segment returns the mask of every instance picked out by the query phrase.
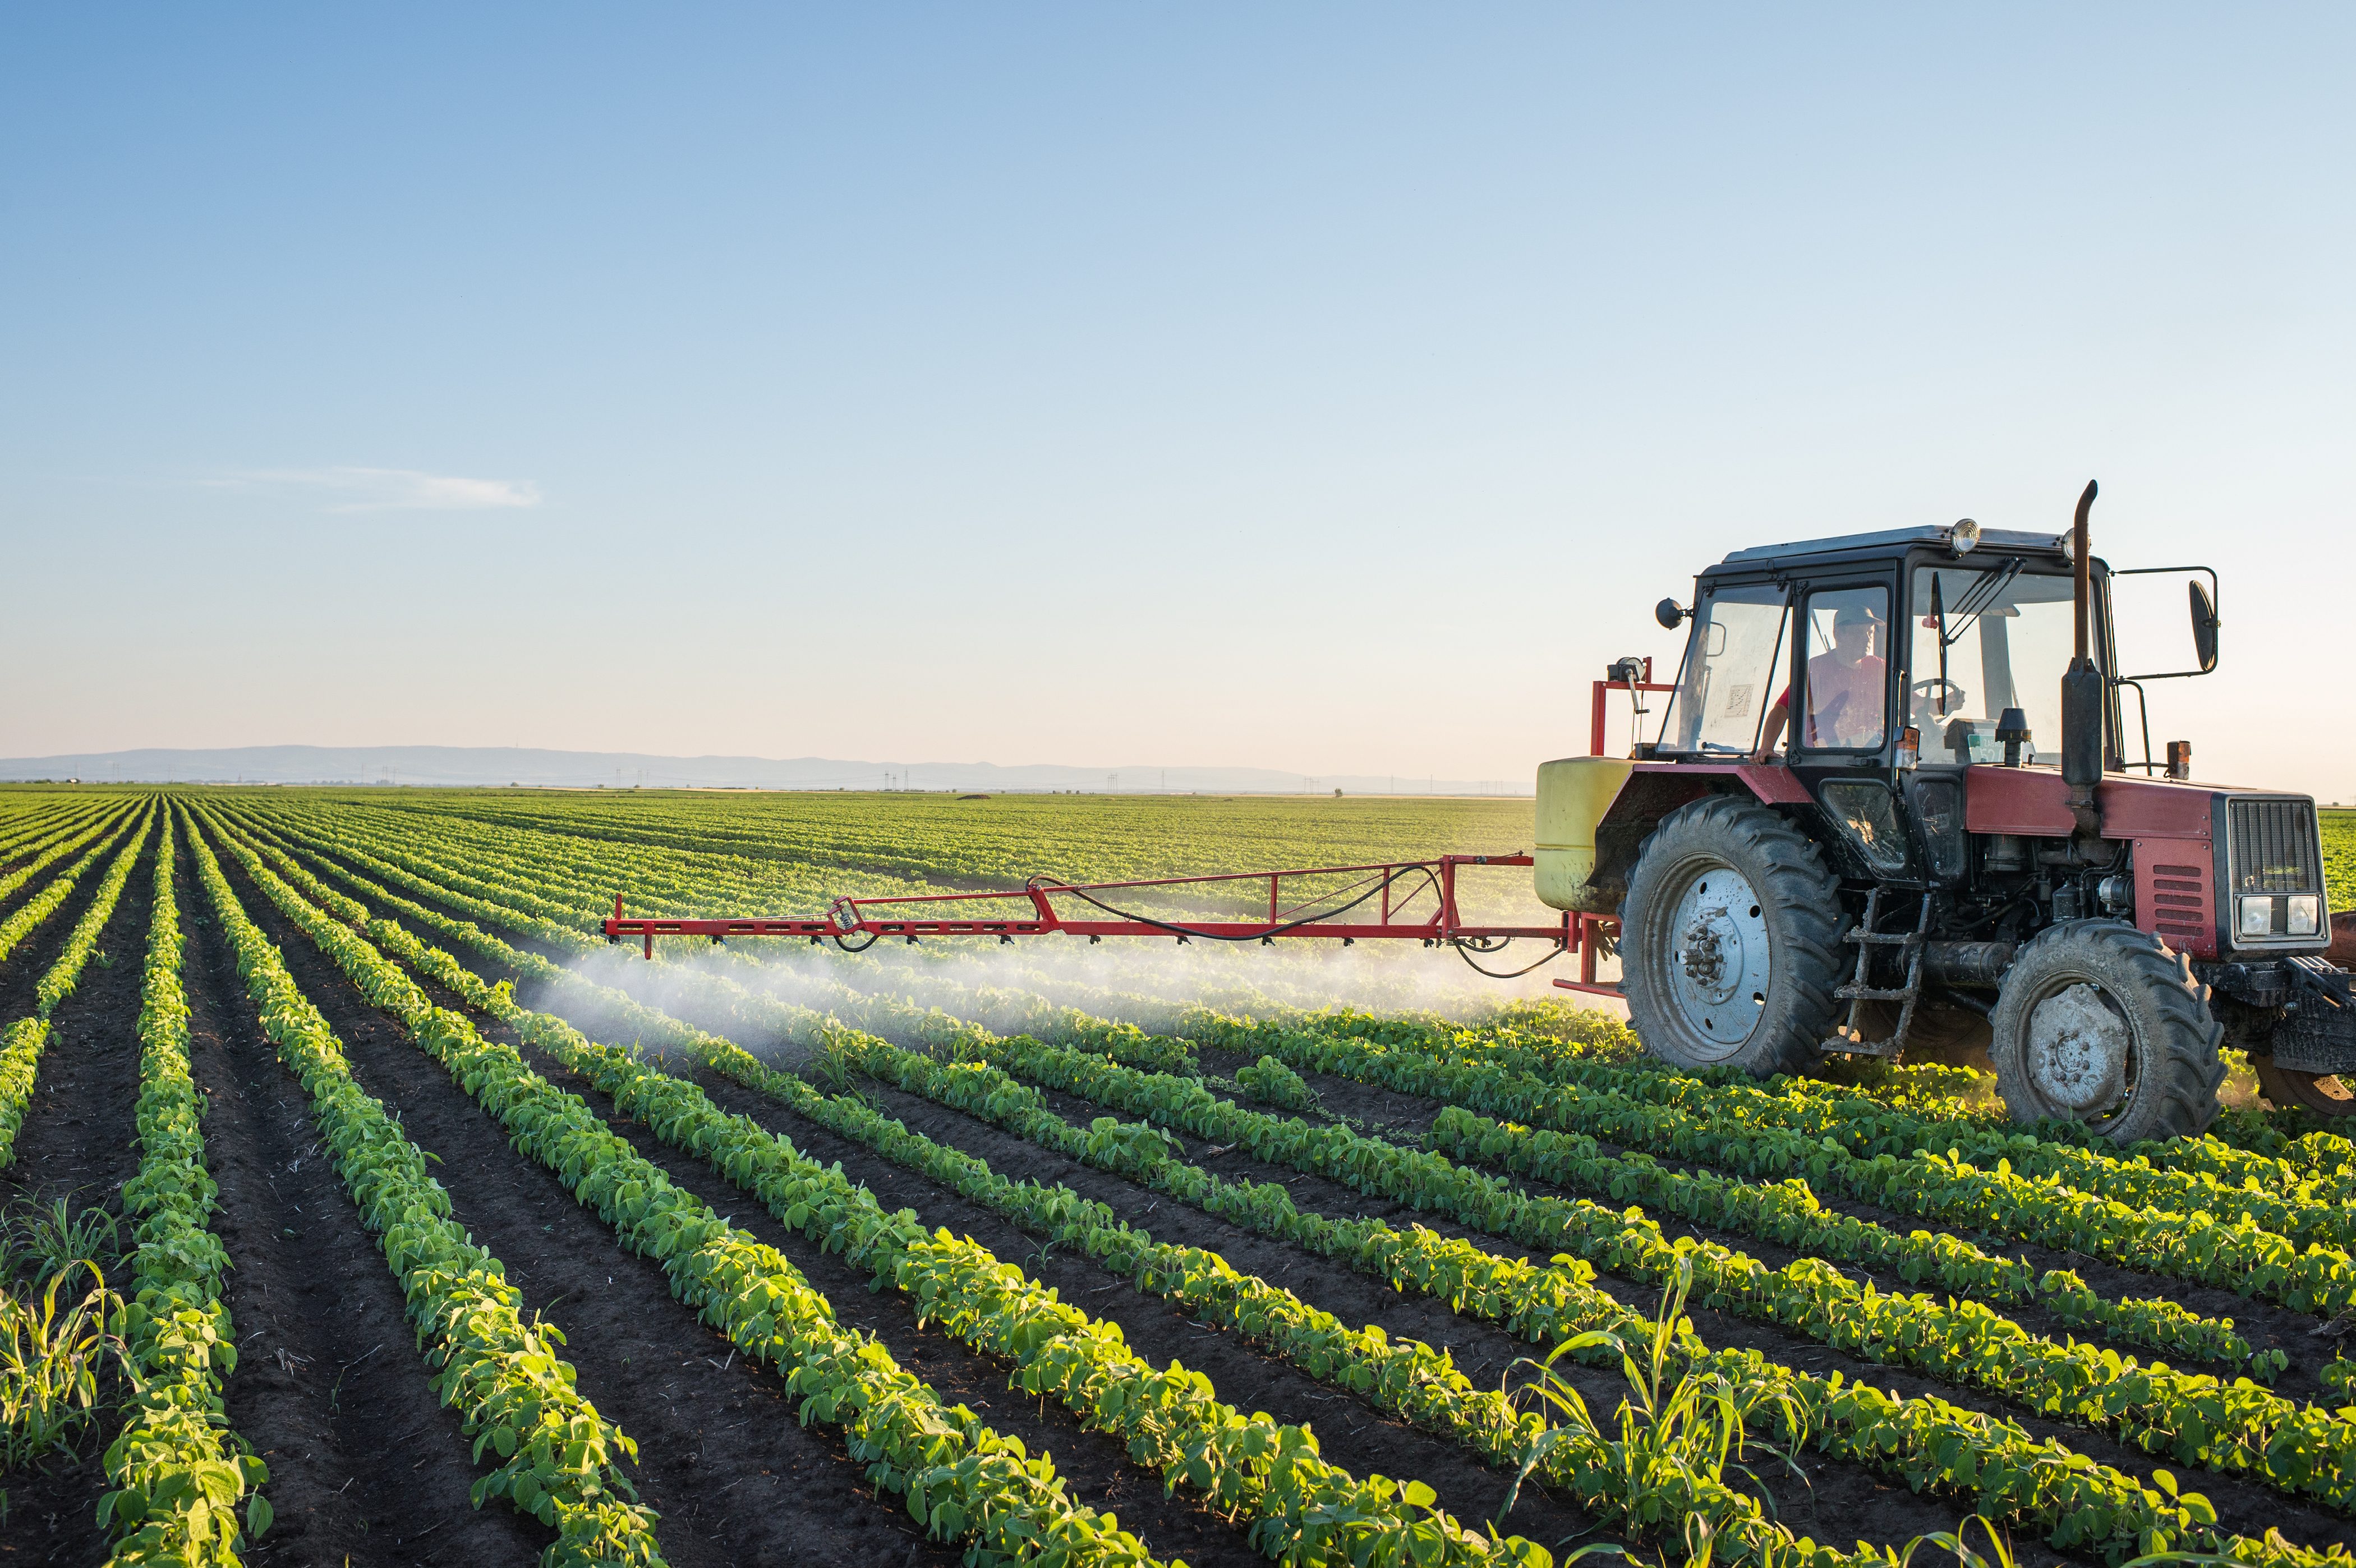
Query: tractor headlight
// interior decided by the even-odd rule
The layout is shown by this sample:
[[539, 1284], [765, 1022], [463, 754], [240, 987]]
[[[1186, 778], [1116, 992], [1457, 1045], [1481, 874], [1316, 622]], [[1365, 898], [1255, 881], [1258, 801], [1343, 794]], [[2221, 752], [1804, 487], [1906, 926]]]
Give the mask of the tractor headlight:
[[1981, 534], [1980, 525], [1973, 519], [1964, 517], [1949, 529], [1949, 542], [1954, 554], [1959, 557], [1968, 553], [1978, 545]]
[[2265, 937], [2272, 934], [2273, 925], [2274, 898], [2270, 896], [2242, 897], [2238, 902], [2238, 934], [2244, 937]]
[[2291, 896], [2287, 899], [2287, 933], [2293, 936], [2312, 936], [2319, 933], [2320, 926], [2320, 896], [2309, 894]]

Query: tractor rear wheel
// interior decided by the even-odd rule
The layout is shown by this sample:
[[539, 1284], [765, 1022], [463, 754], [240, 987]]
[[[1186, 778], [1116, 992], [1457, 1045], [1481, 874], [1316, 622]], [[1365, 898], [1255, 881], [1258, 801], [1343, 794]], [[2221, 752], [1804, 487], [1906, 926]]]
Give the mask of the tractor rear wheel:
[[1634, 1030], [1651, 1055], [1682, 1068], [1739, 1067], [1759, 1077], [1802, 1070], [1815, 1060], [1833, 1020], [1842, 916], [1836, 884], [1816, 846], [1781, 814], [1747, 800], [1713, 796], [1684, 805], [1664, 818], [1641, 846], [1621, 911], [1623, 986]]
[[2080, 1120], [2118, 1144], [2201, 1133], [2220, 1112], [2217, 1090], [2224, 1077], [2223, 1033], [2186, 957], [2122, 920], [2089, 919], [2054, 925], [2022, 946], [2007, 973], [1992, 1019], [1992, 1058], [2001, 1095], [2016, 1121]]
[[2340, 1077], [2276, 1068], [2271, 1057], [2254, 1053], [2251, 1059], [2263, 1095], [2279, 1109], [2298, 1108], [2322, 1117], [2336, 1118], [2356, 1116], [2356, 1095]]

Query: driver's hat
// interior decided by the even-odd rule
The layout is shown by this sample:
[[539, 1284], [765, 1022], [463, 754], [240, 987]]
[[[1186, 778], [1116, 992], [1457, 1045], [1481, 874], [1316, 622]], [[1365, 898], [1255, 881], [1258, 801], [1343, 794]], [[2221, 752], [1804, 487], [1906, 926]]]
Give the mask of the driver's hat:
[[1836, 630], [1858, 626], [1879, 628], [1884, 619], [1879, 609], [1867, 603], [1848, 603], [1836, 609], [1833, 623]]

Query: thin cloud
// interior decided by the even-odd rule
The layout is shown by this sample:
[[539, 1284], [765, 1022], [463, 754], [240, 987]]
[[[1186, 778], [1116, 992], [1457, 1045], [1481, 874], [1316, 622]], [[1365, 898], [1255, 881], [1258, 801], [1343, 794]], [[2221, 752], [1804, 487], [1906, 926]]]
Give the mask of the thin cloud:
[[418, 470], [355, 467], [329, 467], [314, 468], [245, 471], [202, 482], [222, 488], [310, 490], [339, 498], [326, 510], [332, 511], [496, 510], [536, 507], [542, 499], [538, 486], [532, 482], [438, 475]]

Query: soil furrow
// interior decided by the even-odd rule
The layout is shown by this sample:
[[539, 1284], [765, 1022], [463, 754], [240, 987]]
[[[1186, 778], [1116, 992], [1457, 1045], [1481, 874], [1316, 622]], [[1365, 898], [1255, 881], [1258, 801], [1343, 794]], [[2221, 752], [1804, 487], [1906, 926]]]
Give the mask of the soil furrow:
[[[38, 983], [65, 949], [73, 929], [93, 902], [108, 868], [124, 845], [118, 842], [100, 859], [86, 867], [70, 895], [34, 929], [26, 934], [0, 964], [0, 1026], [32, 1014], [37, 1004]], [[47, 870], [36, 883], [44, 887], [52, 877]], [[132, 890], [126, 886], [121, 902], [129, 902]], [[68, 861], [50, 869], [61, 872]]]
[[[1285, 1286], [1352, 1325], [1375, 1324], [1390, 1336], [1410, 1337], [1448, 1349], [1462, 1370], [1477, 1384], [1494, 1385], [1518, 1359], [1538, 1354], [1537, 1348], [1481, 1319], [1457, 1315], [1437, 1298], [1401, 1292], [1295, 1246], [1247, 1230], [1111, 1174], [1072, 1161], [977, 1119], [871, 1080], [866, 1090], [878, 1104], [914, 1129], [990, 1161], [993, 1168], [1012, 1178], [1063, 1183], [1151, 1229], [1158, 1240], [1217, 1251], [1237, 1268]], [[1804, 1455], [1804, 1488], [1770, 1460], [1757, 1469], [1775, 1497], [1782, 1517], [1799, 1532], [1834, 1541], [1908, 1539], [1923, 1531], [1954, 1529], [1959, 1511], [1941, 1499], [1918, 1498], [1883, 1477], [1826, 1455]], [[1566, 1359], [1557, 1364], [1599, 1418], [1608, 1419], [1629, 1391], [1623, 1377]], [[1491, 1473], [1491, 1509], [1502, 1498], [1504, 1477]], [[1519, 1522], [1528, 1508], [1526, 1500], [1514, 1516]]]
[[[1924, 1229], [1968, 1240], [1994, 1255], [2021, 1257], [2038, 1270], [2065, 1269], [2077, 1273], [2093, 1290], [2111, 1297], [2164, 1297], [2202, 1315], [2230, 1319], [2255, 1348], [2282, 1348], [2291, 1362], [2274, 1386], [2286, 1396], [2308, 1401], [2329, 1397], [2316, 1379], [2316, 1370], [2332, 1353], [2332, 1341], [2316, 1337], [2316, 1316], [2218, 1287], [2198, 1285], [2173, 1276], [2120, 1267], [2097, 1258], [1960, 1227], [1944, 1225], [1844, 1196], [1826, 1182], [1811, 1187], [1826, 1209], [1883, 1226], [1902, 1235]], [[1446, 1102], [1313, 1071], [1304, 1075], [1327, 1110], [1375, 1127], [1398, 1129], [1385, 1134], [1409, 1143], [1419, 1142]], [[2057, 1339], [2073, 1331], [2034, 1304], [1994, 1304], [2026, 1326]], [[1711, 1232], [1694, 1227], [1693, 1231], [1778, 1262], [1797, 1254], [1737, 1232]], [[1594, 1197], [1495, 1166], [1475, 1165], [1537, 1190]], [[1665, 1169], [1737, 1176], [1698, 1162], [1654, 1155]], [[1224, 1053], [1201, 1052], [1205, 1064], [1230, 1071], [1248, 1058]], [[1602, 1140], [1596, 1141], [1605, 1154], [1644, 1153]], [[1678, 1234], [1676, 1217], [1657, 1213], [1666, 1233]], [[1914, 1290], [1893, 1278], [1877, 1281], [1882, 1289]], [[2119, 1348], [2149, 1360], [2155, 1352], [2123, 1344]], [[1854, 1277], [1869, 1277], [1866, 1271], [1841, 1264]]]
[[[151, 838], [123, 890], [74, 992], [55, 1011], [9, 1167], [0, 1176], [0, 1202], [17, 1211], [63, 1199], [72, 1210], [101, 1209], [120, 1220], [120, 1187], [137, 1169], [134, 1109], [139, 1088], [140, 1048], [136, 1035], [145, 942], [150, 914], [155, 844]], [[11, 1519], [26, 1521], [0, 1530], [1, 1537], [29, 1529], [57, 1564], [101, 1563], [108, 1554], [108, 1536], [95, 1523], [95, 1509], [107, 1486], [100, 1458], [118, 1427], [119, 1379], [102, 1382], [102, 1407], [95, 1428], [76, 1453], [53, 1455], [0, 1478]], [[28, 955], [28, 940], [14, 958], [37, 958], [46, 972], [103, 879], [103, 861], [49, 920], [64, 922], [44, 951]], [[128, 1231], [117, 1231], [118, 1251], [100, 1259], [111, 1285], [126, 1283], [120, 1250], [134, 1244]], [[29, 1012], [32, 988], [26, 985], [24, 1005]]]
[[[2055, 1437], [2073, 1449], [2135, 1475], [2147, 1477], [2154, 1466], [2151, 1456], [2102, 1434], [2027, 1413], [2003, 1401], [1900, 1369], [1845, 1355], [1799, 1335], [1716, 1311], [1693, 1312], [1697, 1326], [1712, 1345], [1756, 1348], [1772, 1359], [1822, 1376], [1838, 1372], [1906, 1396], [1933, 1395], [1964, 1408], [2007, 1415], [2035, 1435]], [[1399, 1204], [1375, 1199], [1319, 1177], [1261, 1164], [1237, 1151], [1211, 1159], [1210, 1167], [1231, 1178], [1248, 1178], [1285, 1185], [1301, 1205], [1338, 1215], [1364, 1214], [1403, 1226], [1416, 1222], [1494, 1251], [1544, 1264], [1546, 1255]], [[2187, 1484], [2210, 1495], [2228, 1524], [2258, 1535], [2277, 1523], [2293, 1540], [2356, 1544], [2356, 1529], [2348, 1519], [2323, 1507], [2286, 1498], [2272, 1488], [2243, 1477], [2196, 1471]], [[1376, 1124], [1398, 1126], [1404, 1135], [1419, 1134], [1436, 1115], [1441, 1102], [1322, 1074], [1310, 1076], [1333, 1109]], [[698, 1079], [717, 1101], [786, 1131], [814, 1157], [843, 1158], [846, 1170], [855, 1170], [854, 1157], [883, 1166], [880, 1157], [829, 1135], [727, 1081], [701, 1073]], [[1305, 1276], [1317, 1280], [1312, 1297], [1331, 1308], [1337, 1299], [1333, 1277], [1347, 1272], [1290, 1248], [1279, 1249], [1301, 1266], [1275, 1276], [1244, 1260], [1263, 1256], [1239, 1240], [1209, 1243], [1237, 1264], [1300, 1289]], [[1827, 1462], [1811, 1460], [1811, 1481], [1826, 1493], [1815, 1505], [1826, 1520], [1821, 1527], [1804, 1513], [1805, 1501], [1783, 1498], [1787, 1518], [1804, 1532], [1820, 1532], [1824, 1539], [1849, 1539], [1835, 1521], [1851, 1504], [1839, 1481], [1826, 1482], [1819, 1471]], [[1868, 1519], [1891, 1518], [1892, 1526], [1865, 1530], [1869, 1538], [1888, 1540], [1895, 1530], [1893, 1504], [1939, 1513], [1935, 1500], [1914, 1500], [1902, 1487], [1866, 1475], [1856, 1505]], [[2179, 1282], [2110, 1269], [2100, 1281], [2083, 1258], [2058, 1256], [2053, 1266], [2072, 1266], [2098, 1288], [2116, 1294], [2147, 1294], [2189, 1300]], [[691, 1022], [737, 1039], [749, 1048], [798, 1058], [799, 1050], [774, 1051], [777, 1042], [752, 1038], [717, 1006], [667, 999], [668, 1005]], [[1469, 1347], [1474, 1343], [1461, 1331], [1474, 1326], [1429, 1302], [1430, 1331], [1405, 1331], [1435, 1343]], [[1597, 1283], [1633, 1310], [1649, 1316], [1658, 1305], [1658, 1290], [1649, 1283], [1605, 1275]], [[1049, 1090], [1045, 1098], [1061, 1113], [1083, 1125], [1108, 1108]], [[1609, 1380], [1582, 1376], [1578, 1384], [1601, 1416], [1618, 1403]], [[1794, 1254], [1731, 1233], [1722, 1240], [1773, 1262]], [[493, 980], [511, 977], [504, 968], [467, 951], [457, 954], [477, 972]], [[2239, 1315], [2250, 1333], [2251, 1304], [2224, 1293], [2208, 1293], [2225, 1299], [2222, 1315]], [[889, 1182], [916, 1180], [888, 1166], [867, 1178], [881, 1197], [892, 1189]], [[402, 888], [403, 895], [459, 919], [469, 918], [464, 910]], [[1207, 1068], [1232, 1068], [1248, 1058], [1230, 1053], [1204, 1052]], [[1154, 1210], [1151, 1223], [1161, 1236], [1176, 1205], [1165, 1202]], [[1124, 1214], [1140, 1217], [1140, 1189], [1119, 1183], [1130, 1191], [1129, 1206], [1113, 1205]], [[498, 934], [520, 948], [545, 951], [541, 944], [503, 930]], [[531, 997], [526, 986], [527, 1001], [564, 1013], [562, 997]], [[997, 1155], [984, 1154], [1010, 1176], [1041, 1174], [1027, 1166], [999, 1166]], [[1182, 1137], [1191, 1159], [1204, 1159], [1203, 1141]], [[904, 1096], [892, 1101], [894, 1113], [907, 1113], [919, 1101]], [[1674, 1236], [1687, 1230], [1672, 1216], [1661, 1216], [1665, 1232]], [[1893, 1215], [1881, 1220], [1910, 1230], [1922, 1225]], [[1093, 1196], [1103, 1196], [1068, 1175], [1041, 1179], [1065, 1179]], [[926, 1122], [923, 1128], [939, 1137], [949, 1122]], [[1199, 1221], [1226, 1230], [1223, 1223], [1187, 1209]], [[1374, 1290], [1401, 1305], [1406, 1301], [1376, 1286]], [[546, 950], [545, 956], [565, 962], [571, 955]], [[1478, 1332], [1505, 1341], [1504, 1334], [1483, 1328]], [[1371, 1311], [1358, 1321], [1387, 1321]], [[1450, 1330], [1435, 1326], [1441, 1317], [1458, 1327]], [[1150, 1208], [1154, 1197], [1145, 1193], [1141, 1201]], [[1908, 1534], [1927, 1525], [1909, 1524]], [[966, 1147], [962, 1136], [947, 1139]], [[1458, 1359], [1470, 1369], [1469, 1354]]]
[[468, 1493], [477, 1475], [456, 1412], [440, 1406], [405, 1315], [402, 1292], [321, 1146], [305, 1092], [263, 1036], [228, 945], [184, 847], [176, 869], [184, 918], [193, 1079], [206, 1097], [207, 1164], [220, 1191], [212, 1224], [232, 1258], [224, 1294], [240, 1337], [241, 1361], [223, 1390], [229, 1423], [266, 1458], [276, 1523], [248, 1552], [250, 1562], [314, 1564], [530, 1563], [552, 1534], [503, 1504], [475, 1509]]
[[[102, 1207], [120, 1218], [119, 1189], [138, 1170], [135, 1111], [140, 1087], [141, 1046], [137, 1036], [145, 944], [152, 914], [155, 836], [151, 834], [70, 995], [59, 1003], [38, 1062], [25, 1120], [14, 1144], [15, 1161], [0, 1182], [9, 1198], [46, 1203], [63, 1197], [75, 1208]], [[93, 898], [103, 871], [91, 875]], [[88, 905], [72, 912], [77, 922]]]
[[644, 1501], [662, 1515], [656, 1534], [675, 1568], [747, 1562], [952, 1563], [959, 1551], [927, 1541], [895, 1497], [880, 1499], [832, 1428], [803, 1428], [783, 1379], [747, 1361], [672, 1295], [659, 1262], [625, 1251], [611, 1229], [579, 1205], [555, 1175], [510, 1146], [498, 1121], [474, 1102], [394, 1020], [377, 1011], [225, 853], [221, 862], [249, 916], [281, 949], [290, 972], [335, 1029], [359, 1081], [397, 1112], [408, 1135], [443, 1161], [435, 1175], [450, 1193], [456, 1219], [498, 1259], [532, 1309], [563, 1330], [582, 1392], [638, 1444], [638, 1463], [626, 1472]]
[[[1956, 1406], [2011, 1419], [2035, 1437], [2056, 1439], [2075, 1451], [2149, 1481], [2154, 1457], [2104, 1434], [2044, 1418], [1978, 1390], [1945, 1382], [1903, 1369], [1849, 1356], [1806, 1337], [1715, 1309], [1697, 1308], [1688, 1312], [1697, 1330], [1711, 1346], [1755, 1348], [1771, 1359], [1824, 1377], [1837, 1372], [1849, 1381], [1866, 1381], [1904, 1397], [1933, 1395]], [[2356, 1522], [2323, 1505], [2292, 1498], [2247, 1477], [2170, 1464], [2188, 1487], [2209, 1495], [2227, 1526], [2257, 1537], [2275, 1525], [2294, 1540], [2321, 1545], [2338, 1542], [2356, 1547]], [[1266, 1164], [1237, 1151], [1217, 1156], [1207, 1165], [1224, 1176], [1285, 1184], [1298, 1205], [1337, 1215], [1365, 1214], [1403, 1227], [1415, 1222], [1498, 1253], [1544, 1264], [1547, 1256], [1440, 1216], [1362, 1194], [1327, 1179]], [[1659, 1302], [1657, 1286], [1602, 1273], [1595, 1283], [1632, 1309], [1650, 1316]], [[1069, 1120], [1084, 1122], [1108, 1108], [1078, 1097], [1044, 1090], [1043, 1096]], [[1201, 1139], [1180, 1133], [1188, 1158], [1203, 1164], [1207, 1145]]]
[[[1199, 1326], [1157, 1299], [1141, 1296], [1084, 1259], [1041, 1253], [1036, 1240], [982, 1208], [692, 1064], [674, 1057], [668, 1068], [698, 1081], [716, 1101], [787, 1134], [809, 1156], [841, 1165], [888, 1206], [912, 1208], [927, 1222], [975, 1239], [1096, 1315], [1119, 1324], [1131, 1347], [1157, 1364], [1175, 1359], [1205, 1374], [1231, 1401], [1316, 1426], [1325, 1456], [1356, 1473], [1413, 1477], [1436, 1487], [1444, 1504], [1472, 1517], [1485, 1516], [1502, 1501], [1506, 1479], [1448, 1440], [1418, 1431], [1237, 1342], [1233, 1336]], [[1113, 1498], [1127, 1525], [1145, 1535], [1159, 1552], [1195, 1563], [1256, 1561], [1237, 1531], [1183, 1499], [1154, 1498], [1178, 1519], [1147, 1519], [1141, 1503], [1160, 1491], [1162, 1478], [1128, 1462], [1108, 1440], [1052, 1406], [1025, 1412], [1021, 1398], [1003, 1392], [1006, 1373], [993, 1363], [916, 1329], [902, 1297], [868, 1294], [869, 1279], [786, 1230], [701, 1163], [660, 1144], [648, 1130], [613, 1114], [610, 1101], [557, 1064], [530, 1052], [541, 1071], [577, 1091], [680, 1185], [702, 1194], [761, 1239], [782, 1248], [835, 1302], [840, 1314], [878, 1332], [907, 1366], [919, 1364], [938, 1387], [943, 1349], [973, 1363], [982, 1380], [964, 1400], [1031, 1444], [1046, 1446], [1082, 1497]], [[1547, 1541], [1592, 1527], [1578, 1510], [1526, 1487], [1512, 1527]], [[877, 1305], [873, 1321], [858, 1316], [851, 1303], [864, 1297]], [[455, 1004], [437, 984], [412, 972], [438, 1001]], [[489, 1035], [514, 1042], [511, 1033], [477, 1019]], [[1007, 1139], [1013, 1147], [1052, 1160], [1033, 1146]], [[1126, 1206], [1133, 1215], [1150, 1206], [1141, 1199]], [[1187, 1540], [1173, 1535], [1173, 1524], [1185, 1525]]]

